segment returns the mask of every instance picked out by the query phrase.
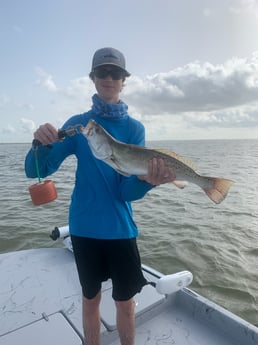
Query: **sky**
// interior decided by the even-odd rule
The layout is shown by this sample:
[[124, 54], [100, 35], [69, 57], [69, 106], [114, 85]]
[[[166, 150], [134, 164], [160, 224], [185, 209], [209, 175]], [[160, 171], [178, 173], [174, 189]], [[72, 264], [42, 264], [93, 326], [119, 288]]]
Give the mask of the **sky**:
[[126, 58], [127, 70], [131, 73], [121, 94], [121, 99], [128, 104], [130, 115], [141, 121], [146, 126], [146, 140], [227, 139], [258, 139], [258, 0], [83, 0], [0, 0], [0, 143], [13, 142], [31, 142], [34, 132], [41, 124], [49, 122], [58, 128], [72, 115], [85, 112], [90, 109], [95, 88], [88, 76], [91, 68], [92, 56], [97, 49], [108, 46], [116, 48], [123, 52]]

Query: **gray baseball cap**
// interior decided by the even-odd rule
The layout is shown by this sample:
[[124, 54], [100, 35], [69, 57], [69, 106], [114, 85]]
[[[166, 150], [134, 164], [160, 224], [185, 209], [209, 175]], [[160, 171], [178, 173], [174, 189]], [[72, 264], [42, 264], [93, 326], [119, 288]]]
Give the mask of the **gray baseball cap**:
[[96, 68], [100, 66], [107, 65], [113, 65], [118, 67], [125, 71], [126, 77], [130, 77], [130, 73], [126, 70], [125, 62], [125, 58], [123, 54], [119, 51], [116, 49], [109, 47], [105, 47], [107, 48], [102, 48], [96, 51], [93, 57], [92, 64], [92, 73], [95, 68]]

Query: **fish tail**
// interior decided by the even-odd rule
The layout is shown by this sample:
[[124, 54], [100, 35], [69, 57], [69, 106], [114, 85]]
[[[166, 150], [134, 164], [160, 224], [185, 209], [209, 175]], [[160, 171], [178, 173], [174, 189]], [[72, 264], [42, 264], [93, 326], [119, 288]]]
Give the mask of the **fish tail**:
[[211, 177], [209, 179], [208, 177], [210, 187], [208, 188], [203, 188], [203, 189], [208, 196], [214, 203], [218, 204], [222, 202], [225, 198], [226, 197], [231, 186], [234, 182], [231, 180], [221, 178], [217, 178]]

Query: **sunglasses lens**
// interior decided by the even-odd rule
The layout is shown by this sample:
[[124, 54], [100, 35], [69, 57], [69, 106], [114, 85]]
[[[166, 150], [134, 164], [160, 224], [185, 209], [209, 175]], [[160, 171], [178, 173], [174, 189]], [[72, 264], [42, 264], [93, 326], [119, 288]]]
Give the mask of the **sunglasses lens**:
[[99, 68], [94, 70], [94, 74], [97, 78], [104, 79], [108, 76], [108, 71], [102, 68]]
[[124, 72], [121, 70], [116, 69], [118, 70], [113, 70], [112, 74], [111, 75], [112, 79], [117, 80], [123, 79], [124, 77]]
[[102, 67], [103, 68], [96, 68], [94, 71], [94, 73], [97, 78], [104, 79], [108, 77], [109, 75], [114, 80], [119, 80], [124, 78], [125, 76], [123, 70], [119, 69], [111, 69], [109, 70]]

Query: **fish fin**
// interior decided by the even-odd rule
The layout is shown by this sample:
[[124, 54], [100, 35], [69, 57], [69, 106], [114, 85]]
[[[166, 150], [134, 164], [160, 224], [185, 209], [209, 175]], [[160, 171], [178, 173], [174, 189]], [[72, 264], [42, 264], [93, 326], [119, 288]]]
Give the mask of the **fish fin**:
[[160, 149], [155, 149], [155, 151], [169, 156], [172, 157], [185, 164], [194, 170], [198, 169], [197, 168], [196, 164], [194, 162], [187, 158], [179, 155], [173, 151], [169, 149], [162, 148]]
[[111, 158], [107, 158], [103, 160], [104, 162], [110, 166], [116, 171], [120, 174], [127, 177], [131, 176], [131, 174], [128, 174], [128, 173], [121, 170], [120, 169], [118, 165], [117, 165], [115, 160]]
[[119, 168], [114, 169], [120, 174], [127, 177], [131, 176], [131, 174], [128, 174], [128, 173], [118, 169]]
[[171, 182], [176, 186], [176, 187], [180, 189], [184, 189], [188, 184], [188, 182], [186, 181], [175, 180]]
[[212, 184], [211, 188], [203, 188], [203, 189], [208, 196], [214, 203], [218, 204], [222, 202], [225, 198], [226, 197], [231, 186], [234, 182], [231, 180], [220, 178], [208, 178]]

